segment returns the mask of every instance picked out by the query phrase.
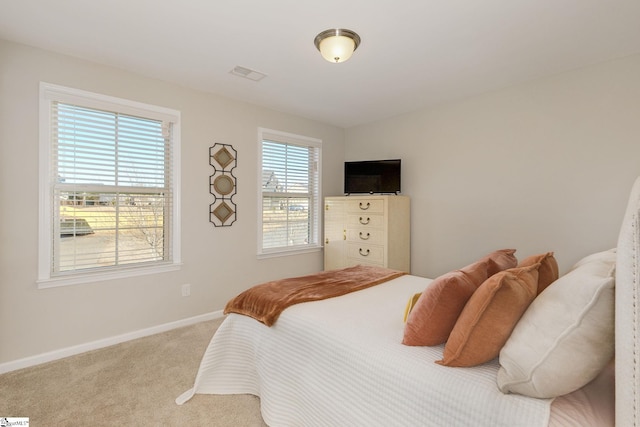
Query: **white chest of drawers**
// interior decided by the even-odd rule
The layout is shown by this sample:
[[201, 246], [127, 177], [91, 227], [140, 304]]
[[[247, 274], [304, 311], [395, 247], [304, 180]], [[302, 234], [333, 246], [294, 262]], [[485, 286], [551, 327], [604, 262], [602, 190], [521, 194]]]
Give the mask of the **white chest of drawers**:
[[407, 196], [386, 195], [326, 197], [324, 207], [324, 270], [336, 269], [360, 264], [375, 265], [410, 272], [410, 200]]

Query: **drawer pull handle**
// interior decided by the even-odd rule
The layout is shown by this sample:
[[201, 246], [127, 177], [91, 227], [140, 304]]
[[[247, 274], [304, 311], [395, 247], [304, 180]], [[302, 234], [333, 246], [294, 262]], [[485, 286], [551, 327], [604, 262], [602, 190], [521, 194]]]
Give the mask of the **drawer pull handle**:
[[367, 216], [366, 221], [362, 219], [364, 218], [362, 217], [360, 217], [359, 220], [360, 224], [365, 225], [369, 224], [370, 220], [369, 216], [368, 218]]
[[370, 237], [370, 233], [366, 233], [366, 237], [362, 232], [359, 232], [359, 235], [360, 239], [364, 240], [368, 240]]
[[367, 248], [366, 252], [363, 252], [362, 248], [359, 248], [359, 252], [361, 256], [368, 256], [370, 254], [370, 250], [368, 249]]
[[359, 208], [362, 210], [366, 210], [370, 208], [370, 202], [367, 202], [364, 206], [362, 202], [359, 203]]

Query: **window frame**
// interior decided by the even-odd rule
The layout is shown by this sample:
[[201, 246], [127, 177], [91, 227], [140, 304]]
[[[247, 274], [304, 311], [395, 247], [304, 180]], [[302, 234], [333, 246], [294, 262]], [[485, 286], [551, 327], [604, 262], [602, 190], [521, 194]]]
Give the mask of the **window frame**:
[[[322, 249], [321, 234], [322, 178], [322, 140], [315, 138], [259, 127], [258, 132], [258, 165], [257, 169], [258, 177], [257, 183], [258, 211], [257, 219], [258, 223], [257, 232], [257, 255], [259, 259], [264, 258], [286, 256], [319, 251]], [[263, 241], [263, 194], [262, 190], [263, 168], [263, 140], [284, 144], [307, 147], [317, 149], [316, 193], [311, 195], [309, 206], [309, 218], [310, 234], [316, 240], [305, 245], [289, 246], [281, 246], [273, 248], [264, 248]]]
[[[172, 109], [44, 82], [40, 82], [39, 110], [39, 217], [38, 250], [38, 276], [36, 283], [39, 289], [154, 274], [177, 270], [181, 269], [180, 200], [180, 121], [180, 112]], [[171, 224], [169, 228], [169, 236], [171, 259], [138, 265], [119, 265], [97, 270], [75, 271], [52, 275], [53, 253], [52, 248], [54, 241], [52, 222], [54, 184], [51, 179], [53, 166], [52, 155], [53, 146], [52, 137], [52, 102], [69, 103], [92, 109], [111, 111], [139, 117], [172, 122], [173, 132], [170, 170], [172, 191]]]

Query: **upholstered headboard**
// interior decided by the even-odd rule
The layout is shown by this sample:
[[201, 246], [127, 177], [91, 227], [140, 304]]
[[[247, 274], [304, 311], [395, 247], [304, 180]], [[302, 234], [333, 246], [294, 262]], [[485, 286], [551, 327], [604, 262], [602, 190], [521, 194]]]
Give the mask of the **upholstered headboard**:
[[616, 275], [615, 345], [616, 357], [615, 365], [616, 399], [616, 425], [625, 427], [632, 426], [640, 426], [640, 346], [640, 277], [639, 259], [640, 255], [640, 178], [637, 178], [633, 186], [621, 228], [617, 248]]

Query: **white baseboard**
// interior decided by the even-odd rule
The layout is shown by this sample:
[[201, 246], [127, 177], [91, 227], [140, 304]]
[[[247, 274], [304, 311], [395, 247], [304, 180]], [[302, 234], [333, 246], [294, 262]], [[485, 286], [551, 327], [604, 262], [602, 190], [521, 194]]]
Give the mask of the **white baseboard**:
[[160, 325], [116, 336], [98, 340], [37, 355], [0, 364], [0, 374], [17, 370], [64, 358], [89, 351], [106, 347], [135, 339], [144, 337], [205, 321], [221, 318], [224, 316], [222, 310], [212, 312]]

